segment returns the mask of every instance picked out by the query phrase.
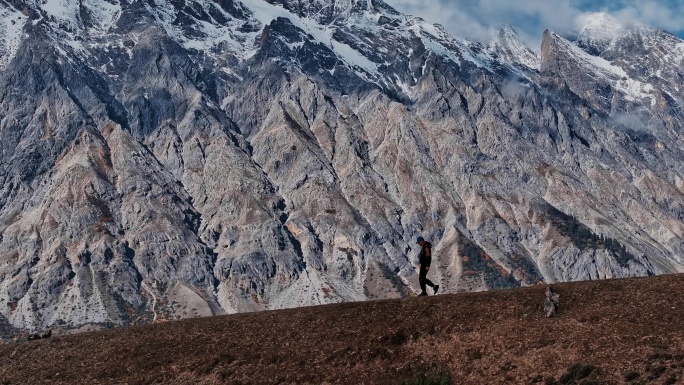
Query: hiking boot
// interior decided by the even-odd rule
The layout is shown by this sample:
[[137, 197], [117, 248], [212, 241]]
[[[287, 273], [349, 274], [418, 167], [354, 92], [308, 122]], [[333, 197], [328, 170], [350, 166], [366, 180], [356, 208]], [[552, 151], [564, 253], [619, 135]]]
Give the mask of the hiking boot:
[[438, 285], [435, 285], [433, 288], [435, 296], [436, 295], [438, 291], [440, 286]]
[[419, 296], [425, 296], [429, 295], [425, 292], [423, 292], [418, 295]]

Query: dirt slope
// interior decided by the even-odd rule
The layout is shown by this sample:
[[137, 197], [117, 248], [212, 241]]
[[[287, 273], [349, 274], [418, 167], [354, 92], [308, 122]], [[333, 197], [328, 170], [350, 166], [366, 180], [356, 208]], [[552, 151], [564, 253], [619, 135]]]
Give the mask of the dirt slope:
[[345, 304], [208, 318], [58, 337], [19, 344], [0, 345], [0, 384], [259, 384], [294, 383], [397, 384], [420, 373], [449, 372], [454, 384], [647, 384], [684, 384], [684, 276], [673, 275], [638, 279], [560, 284], [553, 287], [561, 295], [559, 316], [549, 320], [542, 315], [543, 286], [515, 290]]

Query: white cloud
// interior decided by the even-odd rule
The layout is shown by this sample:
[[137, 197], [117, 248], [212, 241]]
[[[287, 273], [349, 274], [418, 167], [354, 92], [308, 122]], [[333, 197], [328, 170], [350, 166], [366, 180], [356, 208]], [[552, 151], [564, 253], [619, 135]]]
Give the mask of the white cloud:
[[442, 24], [449, 32], [457, 36], [475, 40], [488, 40], [491, 28], [503, 25], [512, 25], [528, 43], [537, 48], [541, 40], [544, 24], [559, 32], [569, 31], [574, 25], [574, 18], [583, 12], [571, 6], [569, 0], [554, 1], [522, 0], [513, 1], [507, 0], [481, 0], [477, 1], [457, 0], [422, 0], [418, 1], [408, 0], [384, 0], [389, 4], [405, 13], [419, 16], [430, 22]]
[[403, 13], [419, 16], [430, 22], [442, 24], [453, 35], [470, 39], [483, 41], [489, 38], [491, 28], [503, 25], [512, 25], [532, 48], [538, 49], [544, 29], [551, 29], [560, 34], [565, 34], [576, 30], [582, 15], [588, 12], [606, 11], [623, 22], [637, 22], [662, 28], [674, 32], [684, 32], [684, 2], [673, 0], [668, 1], [644, 0], [591, 1], [583, 0], [556, 0], [552, 1], [538, 0], [384, 0]]
[[666, 2], [668, 1], [651, 1], [630, 1], [622, 7], [614, 11], [613, 14], [620, 19], [633, 22], [637, 22], [662, 28], [671, 32], [680, 33], [684, 31], [684, 2], [676, 1]]

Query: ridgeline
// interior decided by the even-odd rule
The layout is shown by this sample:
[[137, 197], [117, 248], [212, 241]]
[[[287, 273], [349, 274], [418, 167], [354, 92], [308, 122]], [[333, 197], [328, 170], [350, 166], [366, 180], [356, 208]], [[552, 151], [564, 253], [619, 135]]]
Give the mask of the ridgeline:
[[342, 304], [196, 319], [55, 337], [22, 343], [0, 343], [0, 384], [304, 384], [408, 384], [427, 383], [480, 384], [674, 384], [684, 382], [684, 298], [678, 294], [684, 291], [684, 275], [556, 284], [552, 288], [561, 295], [558, 317], [546, 318], [543, 313], [544, 286], [498, 291]]

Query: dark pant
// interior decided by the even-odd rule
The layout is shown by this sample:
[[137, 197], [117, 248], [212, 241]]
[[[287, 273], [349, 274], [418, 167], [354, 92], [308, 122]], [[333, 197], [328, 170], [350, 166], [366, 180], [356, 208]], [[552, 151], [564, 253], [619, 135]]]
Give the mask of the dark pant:
[[420, 266], [419, 277], [419, 282], [422, 292], [426, 292], [426, 285], [434, 288], [435, 285], [426, 277], [428, 271], [426, 267], [424, 266]]

